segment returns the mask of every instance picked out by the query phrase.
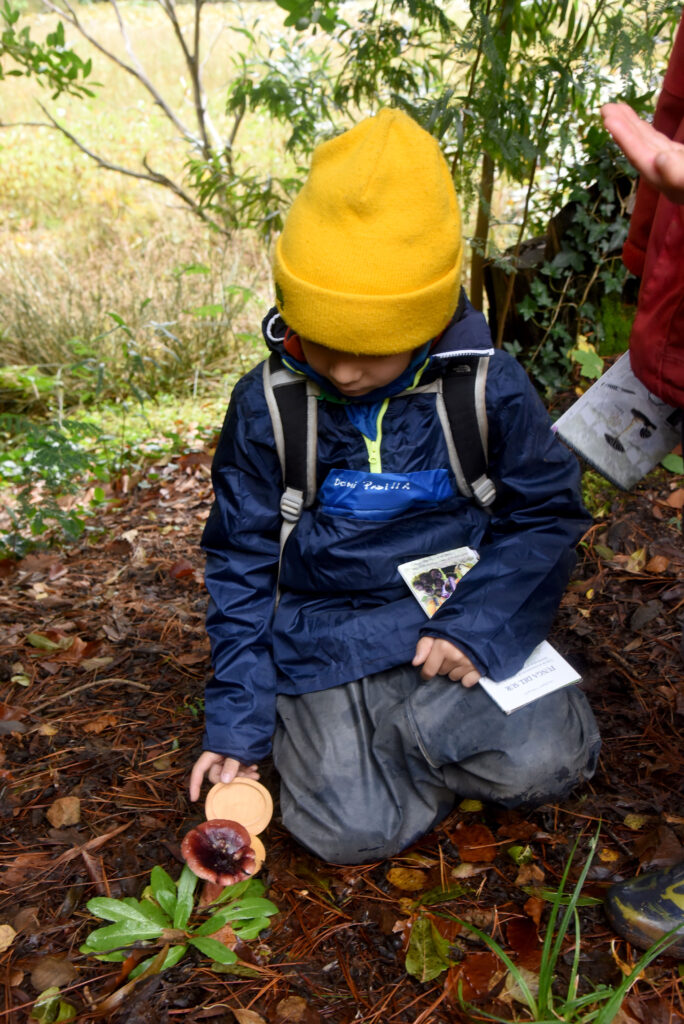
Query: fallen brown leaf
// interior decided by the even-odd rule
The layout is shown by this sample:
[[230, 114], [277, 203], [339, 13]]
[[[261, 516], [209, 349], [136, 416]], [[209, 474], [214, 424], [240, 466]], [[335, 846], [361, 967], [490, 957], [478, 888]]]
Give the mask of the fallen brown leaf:
[[106, 713], [99, 716], [95, 719], [85, 724], [83, 728], [84, 732], [98, 734], [110, 727], [115, 727], [121, 722], [113, 713]]
[[0, 924], [0, 952], [3, 952], [11, 946], [17, 933], [11, 925], [7, 924]]
[[276, 1005], [275, 1012], [275, 1020], [276, 1024], [319, 1024], [320, 1020], [319, 1014], [309, 1006], [304, 998], [297, 996], [288, 996], [283, 999]]
[[192, 564], [188, 560], [181, 559], [172, 565], [168, 570], [169, 576], [174, 579], [179, 579], [188, 577], [194, 575], [195, 570]]
[[77, 970], [69, 960], [63, 957], [44, 956], [39, 962], [31, 973], [31, 982], [36, 991], [40, 993], [46, 989], [55, 986], [60, 987], [68, 984], [77, 977]]
[[56, 828], [62, 828], [66, 826], [74, 825], [80, 822], [80, 799], [71, 795], [56, 799], [46, 813], [46, 816], [51, 825]]
[[67, 863], [79, 856], [81, 856], [83, 851], [91, 852], [108, 843], [110, 839], [129, 828], [133, 823], [133, 821], [128, 821], [122, 825], [100, 836], [92, 838], [82, 845], [76, 846], [66, 851], [54, 862], [54, 866], [56, 867], [63, 863]]
[[545, 875], [543, 869], [538, 865], [531, 863], [531, 864], [521, 864], [514, 883], [519, 886], [540, 885], [544, 880]]
[[545, 901], [538, 897], [534, 896], [530, 896], [523, 907], [524, 910], [532, 920], [537, 928], [540, 926], [541, 918], [545, 905]]
[[238, 1024], [266, 1024], [266, 1022], [262, 1016], [254, 1011], [246, 1009], [232, 1009], [232, 1012]]
[[674, 508], [679, 509], [684, 508], [684, 488], [678, 488], [670, 494], [666, 500], [666, 504]]
[[486, 826], [478, 824], [468, 825], [459, 824], [453, 835], [453, 839], [458, 847], [459, 855], [462, 861], [469, 862], [489, 863], [494, 860], [497, 854], [497, 847], [492, 833]]
[[0, 703], [0, 721], [20, 721], [27, 713], [26, 709], [19, 707]]
[[665, 572], [669, 565], [669, 559], [662, 555], [658, 555], [651, 558], [645, 565], [645, 571], [658, 574]]
[[449, 969], [446, 976], [445, 987], [447, 998], [453, 1005], [459, 1005], [459, 986], [462, 986], [461, 997], [466, 1001], [478, 1000], [492, 992], [504, 974], [499, 959], [491, 952], [476, 952], [469, 955], [458, 965]]

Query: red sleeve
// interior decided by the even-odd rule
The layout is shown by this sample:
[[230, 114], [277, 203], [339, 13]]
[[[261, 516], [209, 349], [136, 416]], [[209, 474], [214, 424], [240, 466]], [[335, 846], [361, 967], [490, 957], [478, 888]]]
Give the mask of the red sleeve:
[[[682, 127], [684, 120], [684, 13], [677, 32], [654, 118], [654, 127], [670, 137], [681, 139]], [[642, 276], [649, 235], [660, 193], [645, 181], [639, 181], [634, 210], [632, 214], [628, 236], [625, 242], [622, 255], [623, 261], [630, 271], [638, 276]]]

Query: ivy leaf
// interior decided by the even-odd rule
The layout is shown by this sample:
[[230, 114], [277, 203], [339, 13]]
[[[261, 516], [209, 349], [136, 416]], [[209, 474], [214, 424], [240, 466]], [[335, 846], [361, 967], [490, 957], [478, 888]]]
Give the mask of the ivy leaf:
[[427, 982], [437, 977], [451, 966], [451, 962], [448, 957], [449, 944], [440, 934], [431, 918], [422, 916], [415, 921], [411, 929], [410, 939], [405, 962], [406, 971], [421, 982]]
[[217, 940], [206, 937], [192, 937], [189, 943], [205, 955], [222, 964], [231, 964], [236, 962], [238, 958], [235, 952], [229, 949], [222, 943]]
[[597, 379], [602, 375], [604, 367], [602, 359], [594, 349], [584, 350], [579, 348], [571, 349], [570, 355], [573, 360], [579, 364], [580, 368], [580, 374], [586, 378]]
[[661, 459], [661, 465], [666, 469], [671, 472], [679, 475], [684, 474], [684, 457], [671, 453]]
[[179, 879], [177, 889], [177, 899], [173, 922], [173, 927], [182, 929], [186, 927], [193, 907], [193, 896], [197, 881], [197, 877], [186, 864], [184, 866]]
[[523, 318], [526, 321], [532, 318], [538, 311], [538, 304], [531, 295], [527, 295], [519, 304], [518, 302], [517, 310]]

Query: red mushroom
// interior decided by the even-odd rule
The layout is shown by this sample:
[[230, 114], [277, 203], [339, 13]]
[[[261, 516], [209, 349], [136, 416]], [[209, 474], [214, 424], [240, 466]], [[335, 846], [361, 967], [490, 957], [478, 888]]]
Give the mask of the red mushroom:
[[243, 826], [236, 822], [222, 819], [213, 819], [199, 825], [185, 836], [181, 845], [181, 853], [191, 870], [200, 878], [224, 887], [252, 876], [256, 868], [256, 858], [252, 848], [249, 834]]

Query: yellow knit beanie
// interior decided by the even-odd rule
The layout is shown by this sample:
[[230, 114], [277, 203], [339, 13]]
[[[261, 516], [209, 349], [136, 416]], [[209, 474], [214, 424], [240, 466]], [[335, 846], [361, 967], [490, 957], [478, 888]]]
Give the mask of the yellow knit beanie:
[[441, 333], [457, 307], [461, 280], [462, 244], [460, 211], [449, 169], [436, 140], [401, 110], [386, 108], [341, 135], [320, 145], [314, 152], [308, 178], [293, 203], [276, 246], [274, 273], [277, 306], [287, 324], [303, 337], [333, 349], [359, 354], [386, 355], [410, 350]]

